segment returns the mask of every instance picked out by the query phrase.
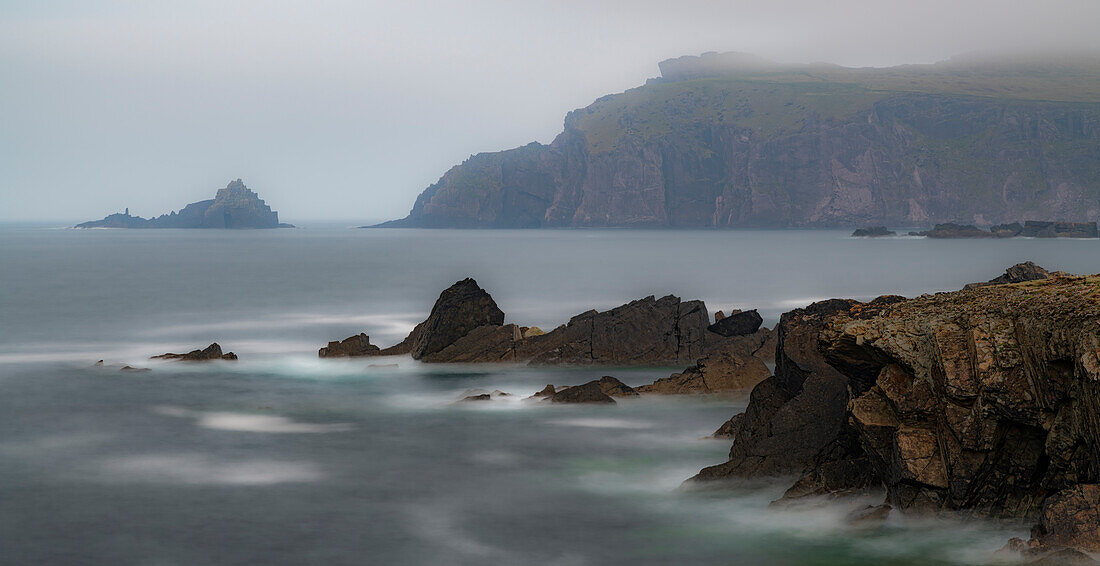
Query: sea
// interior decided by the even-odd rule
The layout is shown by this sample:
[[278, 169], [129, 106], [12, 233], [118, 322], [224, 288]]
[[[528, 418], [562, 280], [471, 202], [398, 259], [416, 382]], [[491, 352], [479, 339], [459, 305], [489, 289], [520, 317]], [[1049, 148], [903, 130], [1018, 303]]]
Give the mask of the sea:
[[[883, 526], [859, 528], [844, 520], [854, 507], [881, 502], [812, 502], [792, 507], [773, 506], [790, 479], [732, 485], [720, 490], [694, 490], [681, 485], [703, 467], [725, 461], [731, 441], [710, 438], [711, 432], [746, 406], [746, 396], [639, 397], [608, 406], [550, 406], [523, 400], [547, 384], [577, 384], [609, 374], [637, 386], [683, 368], [535, 368], [512, 364], [428, 365], [403, 357], [319, 360], [316, 349], [362, 331], [383, 348], [401, 340], [426, 315], [442, 289], [470, 276], [492, 295], [510, 322], [550, 330], [582, 311], [607, 308], [650, 295], [704, 300], [711, 311], [756, 308], [772, 326], [783, 312], [826, 298], [935, 293], [994, 278], [1014, 263], [1031, 260], [1049, 269], [1080, 273], [1100, 273], [1100, 240], [932, 240], [915, 237], [855, 239], [846, 231], [475, 230], [359, 229], [343, 224], [318, 223], [283, 230], [79, 230], [45, 224], [0, 224], [0, 564], [114, 565], [487, 564], [520, 565], [987, 564], [1011, 536], [1026, 536], [1028, 525], [952, 517], [916, 518], [893, 513]], [[239, 361], [189, 364], [149, 360], [151, 355], [197, 349], [216, 341]], [[484, 403], [455, 403], [473, 389], [512, 394]], [[122, 372], [124, 364], [151, 371]]]

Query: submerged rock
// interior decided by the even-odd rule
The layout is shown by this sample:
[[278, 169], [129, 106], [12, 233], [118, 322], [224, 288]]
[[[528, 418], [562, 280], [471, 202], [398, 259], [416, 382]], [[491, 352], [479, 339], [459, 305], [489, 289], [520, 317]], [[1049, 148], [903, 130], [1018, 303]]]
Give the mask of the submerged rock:
[[852, 234], [852, 237], [880, 237], [897, 236], [896, 232], [889, 230], [884, 226], [877, 226], [873, 227], [869, 227], [856, 229]]
[[171, 353], [166, 353], [161, 355], [153, 356], [149, 359], [164, 359], [193, 362], [198, 361], [223, 360], [237, 360], [238, 358], [233, 352], [223, 353], [220, 344], [213, 343], [203, 350], [193, 350], [185, 354]]
[[372, 356], [379, 355], [381, 351], [379, 347], [370, 343], [369, 337], [363, 333], [347, 338], [342, 341], [335, 341], [329, 342], [327, 346], [318, 350], [318, 357], [323, 358], [355, 357]]

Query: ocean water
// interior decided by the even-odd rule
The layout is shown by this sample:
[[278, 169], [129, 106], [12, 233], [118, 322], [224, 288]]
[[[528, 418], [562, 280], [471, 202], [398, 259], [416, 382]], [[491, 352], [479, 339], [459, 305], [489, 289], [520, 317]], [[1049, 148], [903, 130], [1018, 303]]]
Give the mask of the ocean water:
[[[1019, 260], [1077, 273], [1100, 272], [1100, 240], [933, 241], [919, 238], [851, 239], [845, 231], [636, 231], [614, 230], [504, 231], [361, 230], [327, 224], [278, 231], [74, 230], [28, 225], [0, 225], [0, 564], [982, 564], [1010, 537], [1026, 534], [1027, 525], [893, 517], [882, 529], [855, 529], [841, 520], [851, 506], [817, 505], [782, 510], [768, 506], [784, 489], [783, 483], [754, 484], [716, 493], [685, 490], [679, 484], [704, 466], [724, 461], [730, 442], [705, 437], [745, 405], [745, 398], [648, 398], [622, 401], [614, 407], [546, 406], [521, 401], [547, 383], [574, 385], [609, 373], [636, 386], [679, 368], [536, 369], [510, 365], [429, 366], [406, 359], [317, 360], [315, 351], [329, 341], [365, 331], [382, 347], [397, 342], [425, 315], [442, 289], [467, 275], [478, 279], [513, 322], [550, 329], [585, 309], [610, 307], [651, 294], [705, 299], [710, 309], [758, 308], [771, 325], [782, 312], [822, 298], [932, 293], [991, 278]], [[240, 362], [187, 365], [150, 361], [150, 355], [202, 347], [214, 341], [242, 356]], [[510, 398], [485, 404], [454, 404], [467, 389], [510, 391]], [[119, 373], [122, 364], [151, 368], [147, 373]]]

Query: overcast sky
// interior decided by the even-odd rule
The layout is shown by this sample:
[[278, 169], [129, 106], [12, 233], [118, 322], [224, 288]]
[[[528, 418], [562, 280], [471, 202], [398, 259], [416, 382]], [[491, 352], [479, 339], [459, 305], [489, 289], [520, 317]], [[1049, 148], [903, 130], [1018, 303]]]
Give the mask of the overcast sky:
[[0, 220], [92, 220], [128, 206], [135, 215], [154, 216], [204, 198], [239, 176], [288, 221], [318, 219], [381, 219], [403, 217], [421, 190], [470, 154], [553, 140], [566, 113], [602, 95], [631, 88], [658, 74], [658, 60], [708, 51], [746, 51], [786, 62], [824, 61], [863, 66], [932, 62], [963, 52], [1051, 48], [1100, 49], [1100, 0], [929, 0], [898, 2], [871, 0], [637, 1], [633, 2], [496, 0], [455, 2], [203, 1], [60, 2], [0, 0]]

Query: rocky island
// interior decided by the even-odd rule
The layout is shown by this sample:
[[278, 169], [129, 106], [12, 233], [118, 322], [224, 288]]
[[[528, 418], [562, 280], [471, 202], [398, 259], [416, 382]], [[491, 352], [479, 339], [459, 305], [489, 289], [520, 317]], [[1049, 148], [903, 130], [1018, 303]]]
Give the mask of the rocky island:
[[128, 207], [123, 213], [111, 214], [101, 220], [85, 222], [74, 226], [78, 228], [128, 228], [141, 229], [164, 228], [202, 228], [239, 229], [288, 228], [294, 225], [279, 222], [278, 213], [274, 211], [255, 193], [246, 187], [241, 179], [229, 182], [226, 187], [218, 190], [214, 199], [192, 203], [180, 210], [149, 219], [130, 215]]
[[829, 64], [785, 65], [741, 53], [710, 53], [660, 62], [661, 76], [626, 92], [605, 96], [565, 117], [564, 131], [549, 145], [534, 143], [505, 151], [473, 155], [421, 192], [407, 217], [381, 226], [439, 228], [635, 227], [852, 227], [878, 224], [910, 226], [950, 222], [981, 225], [1011, 222], [1023, 217], [1080, 222], [1100, 220], [1100, 96], [1100, 58], [1000, 61], [958, 57], [931, 65], [910, 65], [888, 68], [848, 68]]

